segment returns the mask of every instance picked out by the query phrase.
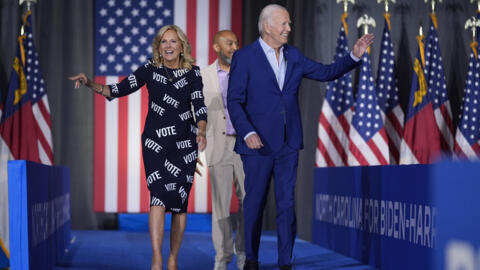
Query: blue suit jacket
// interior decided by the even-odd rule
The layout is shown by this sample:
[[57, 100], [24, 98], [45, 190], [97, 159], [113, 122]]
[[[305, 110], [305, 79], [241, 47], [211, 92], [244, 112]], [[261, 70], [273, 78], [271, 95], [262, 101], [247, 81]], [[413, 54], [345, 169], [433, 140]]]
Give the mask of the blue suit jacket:
[[[280, 89], [273, 71], [258, 40], [239, 50], [234, 54], [231, 66], [227, 102], [229, 114], [233, 125], [237, 133], [235, 151], [240, 154], [269, 155], [279, 150], [286, 143], [293, 149], [303, 149], [303, 141], [301, 120], [298, 101], [298, 90], [303, 77], [321, 81], [333, 80], [341, 76], [359, 64], [348, 55], [332, 64], [324, 65], [307, 58], [296, 48], [284, 44], [284, 56], [287, 61], [287, 67], [283, 89]], [[245, 135], [254, 130], [259, 136], [264, 146], [259, 149], [249, 149], [244, 140]], [[284, 132], [286, 127], [286, 139]]]

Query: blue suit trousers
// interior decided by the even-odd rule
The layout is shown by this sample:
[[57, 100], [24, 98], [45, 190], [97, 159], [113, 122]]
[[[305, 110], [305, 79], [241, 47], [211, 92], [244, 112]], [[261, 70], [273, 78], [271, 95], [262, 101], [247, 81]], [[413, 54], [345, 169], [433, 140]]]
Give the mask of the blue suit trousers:
[[298, 163], [298, 150], [290, 148], [286, 143], [280, 150], [271, 155], [241, 155], [245, 173], [245, 188], [246, 194], [243, 205], [244, 209], [245, 242], [246, 256], [248, 260], [258, 261], [258, 255], [262, 225], [262, 219], [270, 181], [273, 174], [276, 205], [276, 216], [278, 247], [278, 266], [291, 264], [291, 259], [296, 232], [296, 222], [294, 200], [294, 191], [296, 179]]

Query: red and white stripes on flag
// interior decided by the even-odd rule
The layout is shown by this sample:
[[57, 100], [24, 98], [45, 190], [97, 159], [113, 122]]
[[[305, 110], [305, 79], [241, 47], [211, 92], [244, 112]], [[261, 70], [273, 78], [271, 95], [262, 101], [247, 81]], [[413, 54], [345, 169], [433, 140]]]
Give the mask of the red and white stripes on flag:
[[[145, 181], [145, 174], [143, 164], [141, 146], [141, 136], [148, 106], [148, 91], [144, 88], [128, 96], [110, 101], [105, 100], [101, 95], [95, 95], [94, 106], [94, 209], [99, 212], [149, 212], [149, 194]], [[203, 67], [214, 61], [216, 56], [212, 48], [213, 35], [219, 30], [230, 29], [241, 37], [242, 0], [174, 0], [173, 5], [173, 23], [179, 26], [187, 35], [192, 48], [192, 54], [196, 61], [196, 65]], [[211, 212], [211, 201], [210, 186], [204, 153], [199, 153], [205, 167], [201, 169], [203, 177], [196, 174], [189, 199], [188, 212], [195, 212], [200, 213]], [[96, 76], [96, 82], [104, 84], [109, 84], [117, 82], [124, 78], [125, 74], [121, 76]], [[238, 206], [238, 201], [232, 199], [232, 210], [236, 210]], [[155, 34], [161, 26], [155, 26]], [[132, 19], [130, 23], [135, 23], [138, 19]], [[140, 18], [148, 15], [140, 14]], [[100, 32], [98, 24], [96, 31]], [[118, 55], [115, 59], [122, 59]], [[137, 4], [134, 0], [131, 5]], [[152, 55], [150, 50], [147, 55]]]
[[27, 12], [24, 18], [25, 34], [18, 36], [18, 44], [16, 56], [15, 56], [7, 94], [0, 123], [0, 132], [4, 142], [2, 147], [6, 146], [9, 148], [5, 152], [9, 151], [14, 159], [24, 159], [49, 165], [53, 164], [53, 149], [50, 112], [45, 84], [40, 67], [38, 56], [34, 45], [31, 12]]
[[348, 164], [351, 166], [388, 165], [390, 156], [389, 151], [388, 140], [381, 114], [381, 110], [377, 100], [375, 83], [373, 79], [371, 68], [371, 62], [368, 53], [365, 53], [362, 58], [362, 63], [360, 68], [359, 81], [357, 95], [349, 136], [350, 140], [349, 147]]
[[[329, 83], [327, 87], [326, 95], [322, 107], [318, 127], [318, 135], [316, 155], [316, 167], [327, 167], [348, 166], [347, 156], [349, 139], [348, 136], [352, 117], [354, 100], [351, 76], [350, 71], [340, 78]], [[346, 24], [347, 14], [342, 15], [342, 23], [337, 41], [336, 53], [334, 59], [337, 60], [349, 53], [347, 37], [347, 22]]]
[[200, 67], [204, 67], [213, 62], [216, 58], [212, 45], [213, 38], [216, 32], [220, 30], [230, 29], [235, 33], [240, 41], [242, 33], [242, 4], [243, 0], [174, 0], [174, 23], [186, 32], [192, 47], [192, 55], [196, 60], [196, 64]]
[[401, 145], [405, 143], [403, 138], [404, 118], [404, 114], [403, 110], [400, 105], [396, 105], [387, 115], [383, 115], [382, 111], [382, 116], [385, 120], [385, 124], [384, 124], [386, 132], [388, 137], [390, 156], [390, 164], [399, 164], [400, 160], [400, 153]]
[[457, 128], [454, 148], [457, 157], [461, 159], [477, 160], [480, 159], [480, 122], [478, 121], [480, 118], [480, 109], [478, 105], [480, 102], [480, 63], [477, 52], [478, 46], [478, 42], [472, 41], [470, 45], [471, 46], [465, 90], [462, 100], [460, 120]]
[[382, 117], [385, 121], [384, 126], [387, 133], [390, 156], [390, 164], [399, 164], [401, 144], [403, 140], [404, 118], [404, 113], [401, 107], [398, 93], [398, 89], [396, 75], [395, 57], [393, 45], [390, 32], [390, 13], [385, 13], [384, 29], [381, 43], [379, 63], [376, 83], [378, 104], [380, 106]]
[[425, 49], [425, 77], [427, 82], [429, 95], [431, 95], [431, 99], [434, 111], [435, 120], [441, 135], [441, 149], [443, 153], [450, 156], [453, 152], [454, 144], [454, 130], [452, 113], [447, 89], [446, 80], [437, 31], [437, 20], [435, 14], [430, 14], [430, 26]]
[[39, 101], [32, 105], [32, 109], [34, 118], [35, 119], [39, 129], [37, 135], [37, 141], [39, 153], [39, 157], [42, 164], [51, 165], [53, 164], [53, 147], [51, 125], [50, 114], [50, 110], [48, 102], [47, 94], [45, 94]]
[[316, 167], [331, 167], [348, 166], [347, 154], [348, 152], [348, 145], [349, 141], [348, 136], [353, 111], [352, 107], [348, 108], [343, 114], [337, 117], [334, 113], [330, 105], [326, 99], [323, 104], [321, 114], [319, 118], [318, 135], [316, 158]]

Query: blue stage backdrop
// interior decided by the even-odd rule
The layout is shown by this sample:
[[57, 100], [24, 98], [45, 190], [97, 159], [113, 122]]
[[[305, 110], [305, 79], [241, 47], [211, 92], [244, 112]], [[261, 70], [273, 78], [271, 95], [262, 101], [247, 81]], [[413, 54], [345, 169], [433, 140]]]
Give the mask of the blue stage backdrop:
[[438, 208], [438, 243], [435, 269], [460, 270], [480, 270], [480, 212], [479, 208], [480, 204], [480, 163], [450, 163], [444, 162], [434, 166], [433, 177], [436, 181], [434, 192], [434, 201]]
[[321, 245], [381, 269], [432, 269], [434, 254], [434, 249], [437, 245], [436, 208], [432, 203], [431, 193], [432, 185], [430, 165], [411, 165], [407, 166], [380, 166], [329, 168], [315, 168], [314, 198], [312, 238], [314, 243]]
[[66, 251], [70, 238], [70, 170], [66, 167], [47, 166], [32, 162], [18, 160], [20, 161], [8, 161], [9, 226], [10, 230], [10, 267], [15, 270], [38, 269], [51, 269]]

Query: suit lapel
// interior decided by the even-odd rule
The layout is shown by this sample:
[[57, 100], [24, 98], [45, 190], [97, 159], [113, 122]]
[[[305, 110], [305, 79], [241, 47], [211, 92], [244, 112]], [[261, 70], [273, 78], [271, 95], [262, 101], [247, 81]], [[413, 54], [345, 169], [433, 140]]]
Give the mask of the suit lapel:
[[284, 57], [286, 61], [286, 72], [284, 82], [284, 84], [282, 88], [283, 89], [282, 91], [287, 89], [286, 86], [292, 74], [291, 74], [293, 70], [293, 60], [292, 60], [288, 49], [288, 45], [284, 45], [284, 49], [283, 51]]
[[221, 91], [219, 83], [217, 68], [217, 60], [216, 61], [210, 65], [210, 70], [208, 73], [211, 78], [209, 78], [213, 81], [214, 85], [214, 90], [216, 95], [220, 95], [221, 97]]
[[[224, 104], [222, 93], [220, 86], [218, 75], [217, 66], [217, 61], [219, 60], [217, 60], [212, 64], [210, 65], [210, 69], [208, 73], [210, 77], [210, 81], [211, 79], [213, 83], [213, 89], [215, 97], [218, 97], [215, 99], [219, 100], [221, 107], [224, 108], [226, 104]], [[224, 117], [225, 115], [225, 113], [223, 109], [221, 110], [223, 115]]]
[[263, 49], [260, 44], [260, 42], [257, 38], [256, 44], [258, 57], [257, 59], [263, 59], [259, 61], [263, 66], [263, 69], [270, 71], [268, 72], [267, 72], [270, 76], [271, 78], [269, 79], [273, 80], [279, 91], [280, 89], [275, 74], [267, 58]]

